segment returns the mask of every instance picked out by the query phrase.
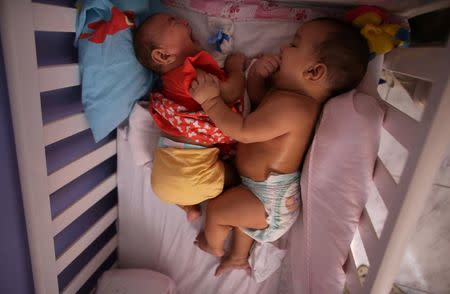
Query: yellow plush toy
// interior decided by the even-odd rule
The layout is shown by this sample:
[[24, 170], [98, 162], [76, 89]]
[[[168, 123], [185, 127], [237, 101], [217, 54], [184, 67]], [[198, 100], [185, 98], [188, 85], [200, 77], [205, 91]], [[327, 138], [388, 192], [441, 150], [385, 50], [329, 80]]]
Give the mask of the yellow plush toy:
[[399, 46], [403, 47], [408, 45], [409, 37], [409, 31], [397, 24], [392, 24], [386, 23], [387, 19], [385, 11], [377, 7], [369, 6], [361, 6], [349, 11], [345, 16], [347, 20], [352, 22], [352, 24], [360, 29], [363, 36], [367, 39], [369, 48], [372, 54], [383, 54], [388, 52], [394, 48]]

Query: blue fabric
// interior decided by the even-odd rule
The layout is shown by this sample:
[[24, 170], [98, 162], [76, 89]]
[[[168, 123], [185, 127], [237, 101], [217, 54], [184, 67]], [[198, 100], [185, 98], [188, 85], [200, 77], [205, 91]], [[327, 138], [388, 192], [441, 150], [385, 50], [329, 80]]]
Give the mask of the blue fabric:
[[219, 52], [223, 52], [222, 51], [220, 47], [221, 45], [224, 41], [228, 41], [230, 40], [230, 36], [222, 31], [223, 30], [220, 30], [215, 33], [211, 35], [208, 39], [208, 44], [215, 45], [215, 50]]
[[79, 11], [77, 16], [75, 46], [78, 46], [79, 60], [82, 88], [82, 100], [85, 113], [96, 142], [104, 138], [128, 117], [135, 102], [150, 91], [157, 76], [142, 66], [137, 60], [134, 53], [131, 28], [124, 29], [112, 35], [107, 35], [103, 43], [93, 43], [86, 38], [80, 39], [80, 34], [92, 32], [87, 25], [95, 21], [111, 19], [113, 5], [122, 10], [130, 10], [135, 12], [135, 19], [137, 23], [142, 22], [149, 14], [164, 10], [159, 1], [125, 0], [85, 0], [78, 2]]

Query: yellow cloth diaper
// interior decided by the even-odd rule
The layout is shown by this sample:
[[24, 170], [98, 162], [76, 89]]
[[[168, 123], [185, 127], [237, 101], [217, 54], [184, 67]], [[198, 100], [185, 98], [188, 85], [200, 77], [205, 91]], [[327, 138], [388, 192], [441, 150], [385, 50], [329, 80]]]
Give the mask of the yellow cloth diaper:
[[223, 164], [219, 157], [219, 148], [206, 148], [188, 149], [167, 147], [169, 148], [159, 148], [155, 150], [151, 180], [152, 188], [154, 192], [162, 201], [174, 204], [183, 205], [194, 205], [219, 195], [223, 190], [225, 173]]

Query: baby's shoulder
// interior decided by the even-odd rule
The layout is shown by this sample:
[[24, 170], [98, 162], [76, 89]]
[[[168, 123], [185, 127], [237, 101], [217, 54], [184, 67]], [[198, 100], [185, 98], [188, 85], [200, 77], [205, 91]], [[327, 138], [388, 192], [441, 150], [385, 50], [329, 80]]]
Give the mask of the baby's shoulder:
[[299, 110], [297, 111], [308, 110], [317, 107], [317, 103], [312, 99], [306, 96], [297, 93], [286, 91], [271, 91], [267, 96], [267, 100], [271, 106], [278, 105], [279, 107], [288, 108], [292, 111], [293, 110]]
[[287, 92], [283, 92], [273, 92], [268, 95], [266, 103], [261, 102], [260, 107], [264, 107], [264, 112], [279, 116], [280, 118], [291, 122], [295, 121], [301, 124], [307, 124], [309, 122], [313, 122], [317, 118], [321, 108], [319, 104], [314, 100], [306, 96], [303, 96], [296, 93]]

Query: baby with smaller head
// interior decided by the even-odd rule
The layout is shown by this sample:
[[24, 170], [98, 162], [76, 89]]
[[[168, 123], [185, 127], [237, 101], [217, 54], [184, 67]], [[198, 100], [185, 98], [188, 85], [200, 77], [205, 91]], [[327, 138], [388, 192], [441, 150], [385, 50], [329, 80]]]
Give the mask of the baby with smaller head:
[[[242, 181], [241, 186], [230, 188], [217, 197], [209, 201], [207, 206], [205, 228], [198, 236], [196, 242], [199, 248], [215, 256], [224, 256], [216, 272], [216, 276], [233, 269], [249, 269], [248, 258], [251, 247], [255, 240], [261, 243], [276, 241], [290, 229], [299, 215], [300, 197], [300, 168], [314, 133], [315, 126], [323, 105], [329, 98], [357, 87], [364, 75], [368, 64], [369, 52], [366, 41], [357, 30], [349, 24], [333, 19], [319, 19], [304, 23], [297, 31], [290, 45], [280, 49], [280, 55], [264, 55], [257, 60], [249, 70], [247, 90], [255, 110], [244, 118], [229, 110], [221, 97], [220, 87], [216, 77], [201, 73], [191, 85], [192, 95], [218, 127], [239, 142], [236, 157], [236, 166]], [[233, 243], [230, 252], [225, 255], [224, 243], [230, 231], [234, 233]]]
[[159, 13], [151, 16], [144, 21], [135, 33], [134, 42], [134, 46], [137, 58], [141, 64], [157, 73], [162, 74], [172, 69], [182, 65], [187, 57], [195, 55], [202, 50], [198, 41], [193, 37], [192, 30], [189, 23], [185, 19], [164, 13]]
[[[188, 57], [192, 57], [197, 55], [201, 52], [207, 54], [201, 47], [199, 42], [194, 38], [191, 26], [187, 20], [167, 13], [159, 13], [151, 16], [144, 21], [139, 27], [135, 34], [134, 41], [134, 45], [136, 56], [139, 62], [147, 68], [157, 73], [162, 75], [178, 67], [182, 66]], [[241, 54], [232, 54], [228, 58], [223, 68], [227, 74], [227, 79], [220, 82], [222, 94], [227, 101], [232, 102], [241, 97], [245, 89], [243, 73], [245, 60], [245, 56]], [[195, 70], [201, 70], [201, 65]]]
[[241, 111], [243, 93], [245, 89], [244, 65], [246, 57], [241, 54], [228, 55], [223, 71], [208, 53], [202, 49], [198, 41], [194, 38], [191, 26], [185, 19], [166, 13], [159, 13], [151, 16], [144, 21], [135, 32], [134, 45], [136, 56], [140, 63], [149, 69], [161, 75], [162, 87], [160, 92], [152, 92], [150, 96], [149, 110], [155, 122], [161, 130], [162, 135], [154, 155], [152, 178], [152, 189], [161, 200], [178, 205], [185, 210], [190, 221], [200, 217], [199, 203], [218, 195], [233, 182], [232, 169], [226, 163], [219, 159], [219, 150], [215, 145], [232, 143], [232, 139], [221, 132], [207, 116], [189, 92], [190, 83], [200, 74], [211, 74], [217, 78], [221, 96], [228, 108], [236, 112]]

